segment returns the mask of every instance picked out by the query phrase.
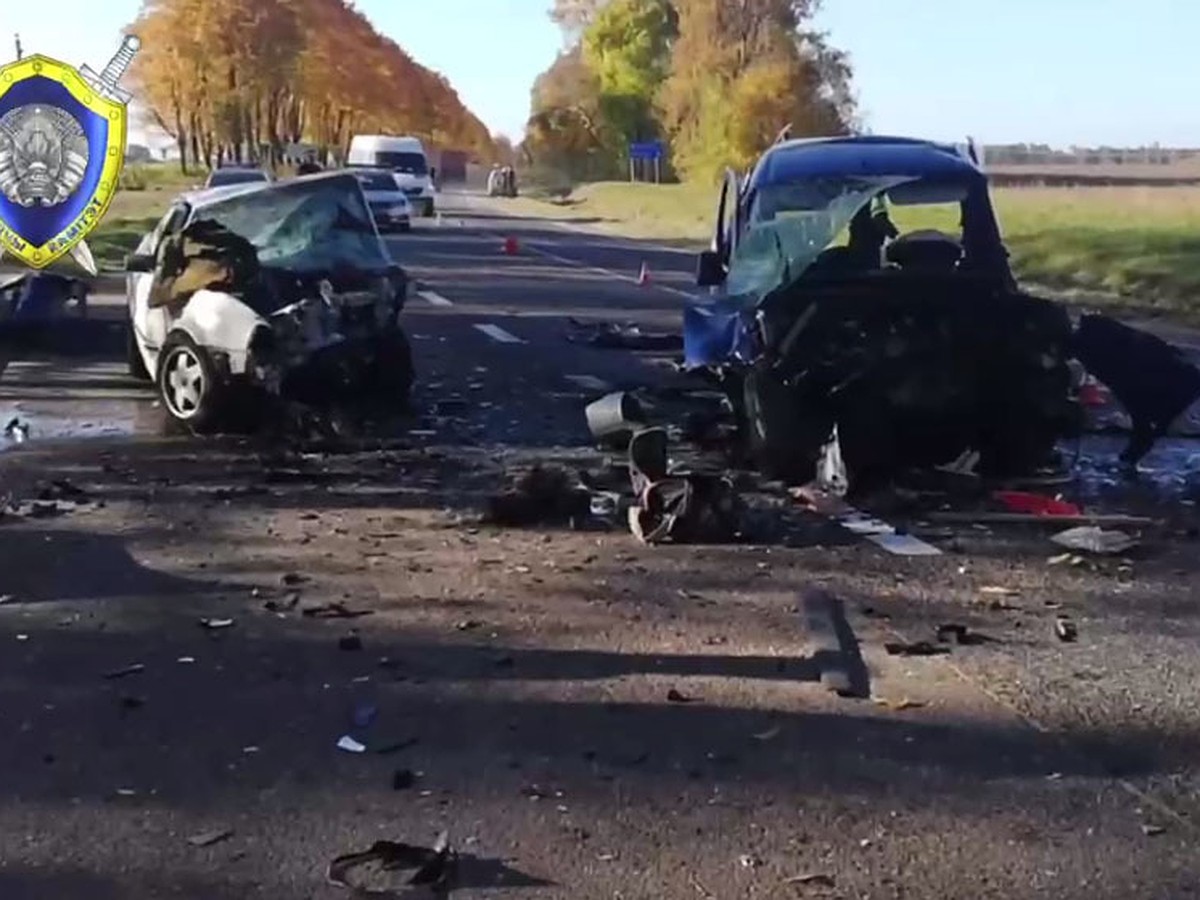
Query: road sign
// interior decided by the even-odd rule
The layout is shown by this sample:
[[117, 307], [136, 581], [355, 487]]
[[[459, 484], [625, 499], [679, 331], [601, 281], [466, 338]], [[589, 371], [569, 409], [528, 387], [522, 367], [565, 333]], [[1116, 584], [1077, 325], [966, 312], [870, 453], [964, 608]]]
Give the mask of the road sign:
[[648, 142], [634, 142], [629, 145], [629, 155], [631, 160], [648, 160], [653, 161], [662, 159], [664, 155], [664, 147], [662, 141], [650, 141]]

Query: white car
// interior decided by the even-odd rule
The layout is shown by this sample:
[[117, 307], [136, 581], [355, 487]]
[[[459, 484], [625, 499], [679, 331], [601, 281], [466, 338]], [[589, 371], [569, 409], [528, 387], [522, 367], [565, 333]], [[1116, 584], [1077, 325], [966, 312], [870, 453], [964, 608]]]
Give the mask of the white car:
[[346, 390], [349, 397], [376, 390], [403, 405], [412, 381], [411, 353], [398, 318], [407, 296], [407, 276], [390, 256], [370, 213], [357, 177], [336, 171], [281, 182], [244, 184], [180, 195], [126, 261], [130, 368], [133, 375], [154, 381], [166, 413], [198, 433], [221, 428], [237, 397]]
[[413, 208], [397, 178], [391, 171], [384, 169], [354, 169], [354, 173], [359, 180], [376, 223], [381, 232], [394, 231], [407, 232], [411, 230], [411, 222], [413, 215]]

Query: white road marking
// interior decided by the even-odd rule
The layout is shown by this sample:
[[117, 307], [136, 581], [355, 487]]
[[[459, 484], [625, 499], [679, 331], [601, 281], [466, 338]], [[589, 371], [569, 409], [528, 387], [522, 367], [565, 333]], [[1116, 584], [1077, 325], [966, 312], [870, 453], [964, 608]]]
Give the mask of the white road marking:
[[587, 390], [602, 391], [606, 391], [610, 389], [610, 385], [606, 382], [594, 376], [588, 375], [564, 375], [565, 380], [569, 381], [581, 388]]
[[[533, 222], [543, 227], [569, 234], [601, 237], [609, 240], [611, 246], [632, 250], [652, 250], [656, 252], [694, 256], [696, 251], [683, 248], [664, 245], [636, 239], [632, 239], [615, 231], [581, 222], [565, 221], [561, 222], [545, 219], [536, 215], [517, 215], [509, 213], [511, 218]], [[488, 211], [494, 208], [489, 206]]]
[[[636, 284], [640, 281], [637, 276], [625, 274], [601, 267], [595, 266], [553, 253], [531, 244], [525, 244], [526, 247], [536, 254], [553, 261], [588, 271]], [[670, 293], [689, 299], [697, 299], [694, 294], [666, 285], [651, 282], [647, 287], [653, 289]]]
[[832, 517], [843, 527], [855, 534], [863, 537], [890, 553], [897, 555], [914, 556], [931, 556], [942, 555], [942, 550], [911, 535], [898, 533], [894, 527], [881, 520], [855, 509], [851, 508]]
[[527, 343], [522, 339], [515, 336], [496, 325], [488, 323], [476, 323], [473, 327], [493, 340], [500, 343], [516, 343], [520, 344]]
[[431, 305], [437, 307], [448, 307], [453, 305], [452, 301], [431, 290], [418, 290], [417, 295], [426, 301]]

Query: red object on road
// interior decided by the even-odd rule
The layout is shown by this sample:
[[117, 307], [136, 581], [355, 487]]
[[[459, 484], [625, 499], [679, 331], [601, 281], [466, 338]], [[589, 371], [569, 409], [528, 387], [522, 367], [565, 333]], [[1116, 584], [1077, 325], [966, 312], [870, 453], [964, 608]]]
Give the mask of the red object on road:
[[1079, 401], [1084, 405], [1092, 408], [1106, 406], [1110, 399], [1108, 390], [1093, 379], [1086, 382], [1078, 390]]
[[637, 283], [640, 286], [648, 286], [651, 282], [651, 278], [648, 266], [645, 262], [643, 262], [638, 276]]
[[505, 239], [503, 247], [504, 254], [509, 255], [515, 255], [518, 253], [519, 245], [516, 237], [510, 236]]
[[1082, 516], [1083, 510], [1071, 502], [1035, 493], [1018, 491], [996, 491], [992, 496], [1010, 511], [1015, 513], [1053, 517], [1054, 516]]

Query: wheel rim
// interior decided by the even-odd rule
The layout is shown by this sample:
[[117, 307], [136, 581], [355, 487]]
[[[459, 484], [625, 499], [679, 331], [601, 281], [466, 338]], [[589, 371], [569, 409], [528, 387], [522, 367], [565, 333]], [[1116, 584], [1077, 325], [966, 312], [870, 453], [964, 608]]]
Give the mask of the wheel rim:
[[162, 389], [163, 399], [174, 416], [181, 419], [192, 418], [200, 412], [206, 392], [207, 387], [204, 369], [198, 356], [189, 347], [176, 347], [170, 353], [165, 363]]

